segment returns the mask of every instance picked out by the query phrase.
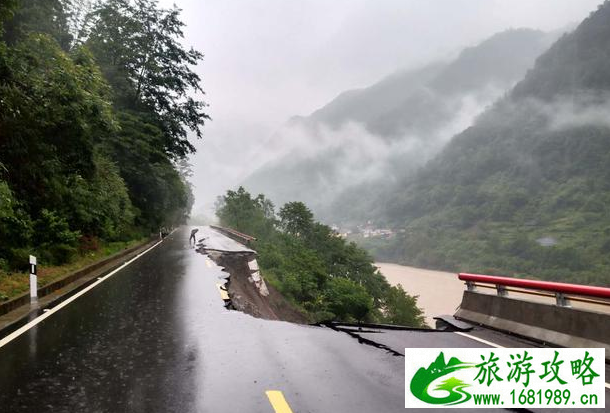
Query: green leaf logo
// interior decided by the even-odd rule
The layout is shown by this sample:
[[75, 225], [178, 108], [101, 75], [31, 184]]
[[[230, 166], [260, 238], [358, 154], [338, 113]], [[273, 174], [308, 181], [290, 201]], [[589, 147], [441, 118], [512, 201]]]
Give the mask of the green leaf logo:
[[421, 368], [416, 372], [411, 381], [410, 388], [412, 394], [420, 400], [427, 403], [437, 405], [441, 404], [446, 405], [452, 405], [464, 403], [473, 396], [464, 389], [470, 385], [454, 377], [449, 377], [434, 388], [434, 390], [443, 390], [449, 393], [446, 397], [434, 397], [428, 393], [430, 385], [436, 380], [457, 370], [474, 367], [474, 363], [465, 363], [454, 357], [452, 357], [446, 364], [443, 352], [440, 352], [437, 358], [427, 369]]

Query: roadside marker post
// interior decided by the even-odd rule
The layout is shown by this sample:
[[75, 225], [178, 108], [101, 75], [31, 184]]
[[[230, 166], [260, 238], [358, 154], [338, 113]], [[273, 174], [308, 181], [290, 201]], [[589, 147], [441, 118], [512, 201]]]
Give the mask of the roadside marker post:
[[35, 256], [29, 255], [30, 271], [30, 298], [31, 302], [37, 301], [37, 260]]

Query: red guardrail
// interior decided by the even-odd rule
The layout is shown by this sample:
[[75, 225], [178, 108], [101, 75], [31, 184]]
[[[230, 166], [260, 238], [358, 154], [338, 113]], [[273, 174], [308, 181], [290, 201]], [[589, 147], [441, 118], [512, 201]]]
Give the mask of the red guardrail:
[[507, 286], [548, 291], [556, 293], [569, 294], [601, 298], [610, 299], [610, 288], [564, 283], [522, 279], [498, 276], [480, 275], [478, 274], [458, 273], [458, 279], [468, 282], [475, 282], [491, 284], [498, 286]]

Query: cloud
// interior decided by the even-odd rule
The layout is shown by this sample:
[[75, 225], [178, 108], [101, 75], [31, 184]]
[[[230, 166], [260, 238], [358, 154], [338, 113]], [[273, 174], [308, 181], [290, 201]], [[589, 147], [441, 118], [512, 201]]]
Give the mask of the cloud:
[[436, 154], [450, 138], [470, 125], [481, 112], [502, 93], [503, 89], [490, 86], [481, 88], [480, 93], [449, 97], [432, 95], [433, 101], [447, 106], [448, 116], [439, 120], [435, 130], [426, 129], [424, 133], [408, 133], [395, 140], [372, 133], [361, 123], [347, 122], [337, 128], [309, 121], [292, 122], [284, 126], [259, 153], [258, 160], [266, 159], [262, 167], [244, 182], [247, 189], [254, 193], [263, 192], [277, 204], [295, 200], [303, 201], [318, 212], [330, 204], [346, 190], [365, 184], [380, 185], [403, 178]]
[[196, 209], [211, 206], [216, 195], [237, 184], [242, 178], [268, 160], [267, 148], [273, 154], [282, 154], [288, 149], [276, 146], [268, 137], [293, 115], [309, 113], [325, 104], [342, 91], [367, 85], [400, 68], [418, 67], [434, 60], [449, 58], [466, 46], [471, 46], [494, 33], [513, 27], [527, 27], [551, 30], [582, 19], [598, 4], [599, 0], [454, 0], [423, 1], [417, 0], [317, 0], [297, 1], [275, 0], [161, 0], [162, 5], [170, 7], [175, 3], [182, 9], [185, 23], [185, 43], [205, 53], [205, 61], [196, 69], [202, 78], [213, 119], [205, 129], [204, 140], [196, 142], [198, 153], [191, 160], [195, 167]]
[[610, 95], [607, 93], [601, 95], [598, 93], [593, 94], [589, 93], [583, 93], [575, 97], [565, 98], [559, 98], [550, 103], [545, 103], [537, 102], [540, 111], [548, 117], [549, 121], [548, 128], [555, 131], [588, 126], [593, 126], [610, 128]]

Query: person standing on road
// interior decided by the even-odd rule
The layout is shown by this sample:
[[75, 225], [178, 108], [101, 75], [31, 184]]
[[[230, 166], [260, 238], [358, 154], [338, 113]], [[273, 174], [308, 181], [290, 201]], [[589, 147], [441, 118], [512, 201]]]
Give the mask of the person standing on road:
[[189, 246], [191, 243], [191, 239], [193, 244], [196, 244], [196, 239], [195, 235], [198, 231], [198, 229], [196, 228], [191, 231], [191, 232], [189, 240]]

